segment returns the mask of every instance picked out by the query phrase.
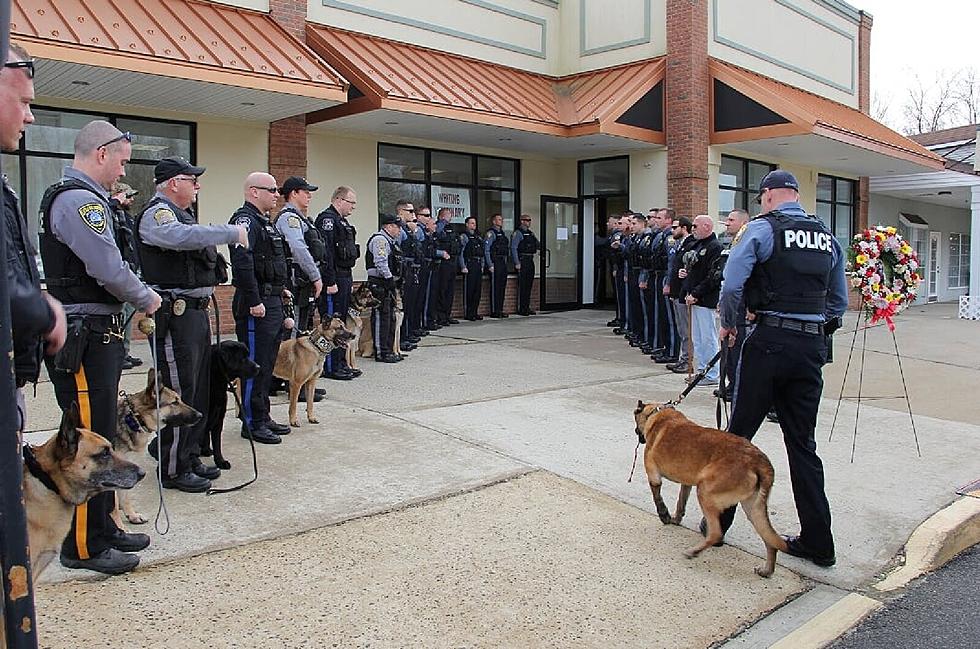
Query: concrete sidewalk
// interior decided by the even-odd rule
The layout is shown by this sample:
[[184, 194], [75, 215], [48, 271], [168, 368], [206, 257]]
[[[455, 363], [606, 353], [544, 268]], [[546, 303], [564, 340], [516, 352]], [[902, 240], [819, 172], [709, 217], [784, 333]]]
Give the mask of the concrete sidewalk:
[[[883, 326], [868, 331], [857, 434], [854, 438], [861, 331], [832, 440], [828, 439], [852, 336], [845, 330], [837, 334], [835, 364], [828, 366], [817, 439], [825, 465], [837, 544], [838, 566], [825, 570], [782, 554], [773, 580], [760, 580], [750, 571], [764, 553], [761, 542], [741, 515], [727, 537], [729, 544], [688, 562], [680, 553], [697, 539], [698, 505], [692, 497], [684, 529], [660, 525], [642, 471], [627, 484], [636, 439], [631, 416], [637, 399], [666, 400], [680, 393], [684, 381], [643, 357], [603, 326], [608, 312], [584, 311], [456, 325], [432, 335], [404, 362], [392, 366], [363, 361], [364, 377], [352, 382], [321, 381], [329, 399], [317, 406], [322, 424], [299, 427], [277, 447], [259, 447], [260, 481], [238, 493], [209, 497], [165, 491], [172, 526], [165, 536], [154, 531], [140, 571], [124, 577], [96, 581], [93, 574], [50, 568], [38, 593], [40, 634], [45, 647], [116, 646], [103, 633], [108, 623], [140, 646], [487, 646], [628, 646], [704, 647], [727, 639], [776, 608], [784, 614], [767, 618], [778, 636], [853, 590], [863, 591], [899, 552], [916, 526], [955, 499], [955, 488], [980, 477], [978, 411], [971, 388], [980, 380], [978, 323], [956, 320], [952, 304], [914, 308], [898, 317], [896, 333], [922, 455], [917, 456], [904, 399], [875, 399], [902, 394], [891, 336]], [[778, 474], [770, 504], [775, 529], [789, 534], [798, 529], [779, 427], [766, 423], [755, 441], [771, 458]], [[37, 400], [28, 398], [34, 442], [48, 438], [59, 417], [48, 384], [39, 385]], [[232, 485], [250, 476], [250, 450], [229, 417], [224, 445], [234, 466], [217, 484]], [[684, 401], [683, 412], [701, 424], [713, 425], [715, 402], [708, 389], [697, 389]], [[143, 514], [155, 513], [158, 498], [153, 483], [141, 485], [134, 494]], [[143, 371], [126, 373], [122, 388], [135, 391], [145, 380]], [[279, 401], [273, 416], [284, 422], [286, 405]], [[665, 499], [675, 498], [676, 486], [666, 485]]]

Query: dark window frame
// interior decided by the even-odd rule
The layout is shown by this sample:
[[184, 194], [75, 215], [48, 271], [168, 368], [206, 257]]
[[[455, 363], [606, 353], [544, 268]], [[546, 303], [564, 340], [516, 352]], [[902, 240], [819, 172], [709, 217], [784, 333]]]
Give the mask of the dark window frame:
[[749, 169], [749, 164], [755, 164], [768, 167], [770, 172], [778, 168], [775, 164], [759, 160], [723, 154], [721, 157], [723, 161], [726, 159], [741, 163], [742, 167], [742, 175], [745, 185], [741, 186], [726, 185], [722, 183], [719, 165], [719, 183], [718, 188], [719, 192], [723, 190], [734, 191], [736, 198], [734, 209], [741, 209], [751, 214], [754, 198], [758, 193], [758, 187], [748, 187], [748, 181], [750, 176]]
[[[847, 178], [818, 173], [817, 187], [819, 187], [821, 177], [831, 180], [831, 200], [821, 199], [817, 192], [816, 204], [830, 205], [831, 215], [831, 221], [827, 228], [833, 233], [837, 233], [837, 216], [838, 206], [845, 206], [850, 208], [850, 220], [847, 230], [847, 236], [840, 242], [845, 246], [855, 231], [855, 221], [857, 217], [858, 185], [857, 181]], [[839, 181], [850, 184], [850, 202], [838, 199], [837, 185]]]
[[[630, 155], [619, 155], [617, 156], [611, 156], [579, 160], [577, 165], [578, 173], [578, 181], [577, 185], [578, 195], [580, 199], [594, 198], [616, 196], [629, 196], [630, 188]], [[625, 192], [610, 192], [585, 194], [583, 190], [584, 176], [584, 166], [589, 163], [613, 161], [616, 160], [625, 160], [627, 164], [626, 183]]]

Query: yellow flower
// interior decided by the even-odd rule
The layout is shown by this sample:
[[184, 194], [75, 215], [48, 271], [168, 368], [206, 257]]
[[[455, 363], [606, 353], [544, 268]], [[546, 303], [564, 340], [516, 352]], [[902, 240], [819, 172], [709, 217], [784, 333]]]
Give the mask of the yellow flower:
[[908, 245], [903, 243], [903, 244], [900, 250], [903, 255], [908, 255], [912, 252], [912, 248]]
[[880, 288], [880, 284], [872, 284], [871, 287], [872, 291], [876, 293], [879, 292]]
[[897, 231], [895, 227], [890, 226], [888, 227], [887, 227], [885, 231], [890, 235], [894, 235]]
[[863, 254], [856, 256], [855, 260], [857, 264], [861, 265], [865, 264], [868, 260], [868, 256]]

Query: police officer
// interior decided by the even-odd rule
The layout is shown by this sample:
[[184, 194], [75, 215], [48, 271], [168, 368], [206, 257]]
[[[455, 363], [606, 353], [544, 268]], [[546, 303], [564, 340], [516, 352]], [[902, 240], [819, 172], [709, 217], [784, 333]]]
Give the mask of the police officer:
[[466, 231], [460, 235], [461, 254], [460, 259], [460, 270], [465, 275], [464, 290], [464, 311], [465, 319], [469, 321], [476, 321], [484, 319], [478, 312], [481, 299], [485, 256], [485, 246], [484, 241], [477, 230], [477, 221], [475, 216], [468, 216], [465, 221]]
[[416, 303], [414, 319], [416, 328], [412, 333], [419, 338], [430, 335], [427, 326], [427, 315], [430, 303], [432, 270], [434, 266], [436, 254], [435, 240], [433, 234], [435, 230], [435, 224], [429, 207], [421, 206], [416, 211], [420, 234], [419, 255], [420, 262], [419, 275], [419, 298]]
[[[140, 268], [138, 248], [136, 248], [135, 223], [130, 211], [135, 199], [139, 192], [126, 183], [116, 182], [110, 191], [110, 205], [116, 212], [118, 222], [126, 227], [133, 236], [126, 238], [132, 242], [134, 249], [127, 254], [127, 258], [131, 257], [130, 265], [136, 274], [140, 275]], [[130, 350], [132, 327], [124, 327], [124, 358], [122, 366], [122, 370], [128, 370], [143, 364], [142, 359], [130, 355]], [[123, 307], [123, 318], [130, 321], [136, 308], [127, 302]]]
[[665, 363], [666, 369], [679, 373], [687, 372], [690, 365], [690, 350], [688, 308], [684, 300], [683, 286], [685, 281], [680, 275], [680, 271], [683, 266], [684, 255], [692, 248], [696, 241], [691, 234], [693, 223], [688, 217], [681, 216], [674, 219], [672, 223], [672, 240], [668, 249], [667, 277], [663, 290], [675, 327], [674, 343], [669, 356], [654, 359], [660, 363]]
[[[21, 212], [17, 196], [4, 175], [1, 179], [3, 199], [3, 224], [6, 234], [7, 278], [11, 310], [15, 381], [17, 386], [18, 430], [22, 431], [27, 423], [23, 389], [27, 382], [37, 383], [46, 341], [48, 354], [55, 354], [65, 342], [66, 321], [62, 305], [48, 294], [40, 292], [40, 281], [33, 247], [30, 243], [27, 224]], [[34, 120], [29, 103], [34, 97], [32, 72], [17, 65], [33, 63], [25, 50], [17, 45], [11, 45], [4, 60], [11, 65], [0, 68], [0, 149], [6, 152], [16, 152], [22, 134]]]
[[[140, 281], [120, 252], [129, 248], [109, 206], [108, 190], [123, 174], [131, 153], [131, 136], [105, 121], [92, 121], [80, 129], [75, 139], [73, 164], [65, 169], [63, 179], [46, 190], [41, 202], [40, 247], [48, 291], [65, 305], [69, 332], [67, 343], [56, 358], [45, 360], [59, 406], [65, 411], [77, 402], [83, 426], [112, 439], [117, 428], [116, 409], [122, 359], [122, 304], [128, 301], [150, 315], [160, 307], [161, 296]], [[126, 534], [109, 517], [115, 506], [115, 493], [105, 492], [76, 507], [71, 529], [62, 544], [61, 563], [69, 568], [85, 568], [115, 575], [134, 569], [140, 560], [135, 553], [150, 544], [146, 534]]]
[[651, 357], [654, 361], [663, 361], [670, 358], [676, 343], [676, 323], [673, 310], [669, 305], [663, 291], [667, 278], [667, 270], [672, 242], [672, 226], [676, 212], [669, 208], [658, 208], [652, 227], [658, 234], [653, 243], [653, 252], [651, 261], [652, 271], [652, 288], [655, 334], [652, 344], [654, 351]]
[[530, 229], [531, 217], [527, 214], [521, 214], [519, 226], [513, 233], [511, 241], [511, 255], [518, 274], [518, 315], [528, 316], [536, 314], [530, 307], [531, 294], [535, 272], [535, 257], [539, 248], [538, 240]]
[[[732, 400], [741, 347], [745, 337], [746, 330], [743, 304], [742, 315], [736, 318], [736, 334], [733, 344], [727, 350], [725, 358], [725, 366], [726, 388], [724, 394], [719, 395], [719, 391], [715, 389], [715, 396], [722, 396], [727, 402]], [[744, 228], [750, 219], [750, 215], [745, 210], [735, 209], [728, 213], [725, 223], [726, 227], [724, 248], [716, 266], [716, 272], [723, 277], [723, 272], [732, 246], [739, 241]]]
[[[337, 313], [345, 317], [349, 309], [353, 283], [352, 270], [360, 256], [360, 249], [356, 241], [356, 229], [347, 219], [354, 211], [357, 201], [356, 194], [349, 186], [339, 186], [333, 192], [330, 205], [316, 217], [315, 226], [320, 233], [325, 245], [325, 260], [319, 265], [325, 290], [318, 304], [321, 320]], [[336, 380], [349, 380], [362, 375], [361, 370], [347, 367], [346, 351], [338, 347], [327, 356], [321, 376]]]
[[[801, 527], [799, 536], [787, 537], [788, 553], [826, 567], [836, 563], [830, 509], [825, 492], [822, 462], [816, 452], [814, 432], [823, 383], [822, 366], [827, 360], [828, 348], [827, 335], [839, 326], [848, 301], [842, 249], [833, 234], [817, 218], [807, 215], [799, 203], [799, 185], [794, 175], [783, 170], [774, 170], [761, 181], [759, 199], [763, 214], [748, 223], [738, 244], [732, 248], [726, 264], [720, 302], [722, 344], [729, 344], [736, 332], [742, 298], [752, 321], [743, 345], [729, 432], [751, 440], [772, 404], [776, 407], [788, 456], [793, 492]], [[733, 521], [733, 507], [722, 514], [722, 530], [708, 530], [713, 536], [724, 533]]]
[[437, 289], [438, 301], [436, 311], [436, 323], [439, 327], [459, 324], [458, 320], [452, 317], [455, 289], [455, 283], [460, 251], [459, 240], [451, 226], [452, 213], [449, 208], [440, 208], [437, 213], [436, 240], [437, 250], [442, 252], [443, 260], [438, 267], [438, 278]]
[[620, 215], [610, 215], [607, 220], [608, 254], [612, 289], [615, 297], [616, 305], [616, 317], [607, 323], [607, 326], [613, 327], [613, 333], [621, 335], [626, 324], [625, 307], [625, 300], [623, 296], [624, 285], [622, 280], [623, 254], [622, 248], [623, 228]]
[[284, 317], [283, 298], [292, 298], [286, 287], [288, 273], [284, 238], [268, 219], [268, 212], [276, 207], [278, 190], [274, 176], [261, 172], [253, 172], [247, 177], [244, 187], [245, 202], [231, 217], [230, 224], [244, 226], [248, 232], [248, 246], [231, 248], [234, 294], [232, 307], [236, 323], [236, 338], [248, 347], [250, 358], [261, 366], [258, 375], [245, 381], [242, 391], [244, 414], [242, 436], [264, 444], [279, 444], [282, 436], [290, 432], [289, 427], [271, 420], [269, 394], [273, 369], [279, 348]]
[[397, 242], [400, 231], [397, 217], [390, 215], [382, 215], [381, 220], [382, 228], [368, 239], [366, 249], [365, 260], [368, 282], [381, 288], [383, 293], [380, 304], [372, 311], [372, 323], [375, 361], [379, 362], [392, 363], [401, 361], [404, 357], [393, 353], [395, 313], [394, 308], [396, 284], [402, 265], [401, 252]]
[[320, 272], [320, 266], [326, 259], [326, 248], [319, 231], [314, 226], [307, 216], [313, 193], [319, 188], [307, 182], [305, 178], [294, 176], [285, 181], [279, 191], [285, 202], [275, 221], [276, 227], [285, 240], [291, 257], [291, 284], [298, 310], [296, 324], [290, 332], [293, 338], [301, 331], [308, 331], [312, 326], [313, 306], [320, 295], [323, 285]]
[[418, 299], [420, 280], [419, 276], [420, 262], [419, 230], [414, 205], [403, 198], [396, 203], [396, 216], [399, 220], [400, 231], [398, 241], [402, 254], [402, 263], [400, 292], [402, 304], [402, 320], [400, 331], [395, 333], [400, 337], [400, 349], [407, 352], [415, 349], [420, 339], [412, 334], [415, 308]]
[[[211, 333], [208, 307], [215, 285], [227, 282], [226, 261], [218, 255], [216, 245], [247, 245], [247, 229], [240, 225], [200, 225], [191, 209], [196, 200], [204, 167], [194, 166], [181, 157], [167, 157], [158, 162], [154, 170], [155, 194], [137, 217], [135, 226], [144, 280], [162, 296], [163, 302], [155, 318], [156, 324], [152, 340], [160, 382], [179, 393], [183, 401], [202, 413], [208, 413], [209, 406]], [[149, 451], [161, 461], [164, 487], [192, 493], [206, 491], [221, 472], [217, 467], [204, 464], [200, 458], [202, 437], [205, 433], [206, 416], [188, 425], [166, 427], [160, 431], [158, 444], [152, 444]]]
[[509, 244], [508, 239], [502, 230], [503, 218], [501, 214], [494, 214], [491, 220], [491, 227], [486, 233], [484, 245], [485, 253], [485, 260], [491, 279], [491, 307], [489, 317], [494, 318], [505, 318], [509, 316], [503, 312], [503, 305], [507, 279], [507, 261], [509, 254]]
[[426, 235], [426, 256], [430, 259], [428, 279], [426, 287], [426, 298], [423, 310], [423, 332], [428, 333], [442, 328], [438, 323], [441, 297], [439, 284], [441, 275], [441, 266], [448, 263], [449, 254], [448, 250], [442, 249], [439, 245], [447, 245], [447, 241], [441, 240], [438, 230], [438, 219], [430, 217], [425, 223]]
[[653, 297], [653, 292], [655, 281], [653, 266], [654, 247], [659, 244], [659, 231], [655, 231], [654, 226], [656, 219], [656, 210], [652, 210], [638, 236], [633, 256], [638, 267], [638, 274], [637, 278], [641, 317], [641, 328], [639, 339], [641, 352], [645, 354], [653, 354], [656, 336], [655, 303]]
[[625, 262], [623, 275], [626, 286], [627, 312], [627, 332], [626, 337], [631, 347], [640, 347], [643, 343], [643, 330], [644, 324], [642, 303], [640, 297], [639, 279], [641, 258], [640, 243], [642, 233], [646, 226], [644, 216], [631, 213], [628, 216], [624, 215], [624, 221], [628, 226], [628, 235], [624, 241], [623, 249]]

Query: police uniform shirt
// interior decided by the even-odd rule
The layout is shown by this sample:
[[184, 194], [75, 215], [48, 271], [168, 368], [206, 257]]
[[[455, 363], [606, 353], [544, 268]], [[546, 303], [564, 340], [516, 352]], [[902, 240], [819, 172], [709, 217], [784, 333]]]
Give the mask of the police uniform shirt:
[[438, 244], [441, 240], [442, 235], [449, 222], [440, 219], [437, 220], [435, 232], [432, 235], [436, 241], [436, 245], [435, 260], [445, 260], [443, 253], [449, 254], [451, 250], [440, 248]]
[[[107, 190], [83, 173], [72, 167], [66, 167], [64, 177], [78, 180], [91, 187], [92, 191], [80, 189], [69, 189], [59, 194], [51, 206], [49, 218], [52, 235], [59, 241], [69, 247], [84, 264], [88, 275], [94, 279], [121, 302], [129, 302], [141, 310], [149, 307], [152, 301], [150, 289], [142, 283], [123, 259], [114, 238], [113, 219]], [[112, 314], [121, 312], [122, 304], [81, 303], [64, 305], [65, 314]]]
[[374, 266], [366, 270], [369, 277], [381, 277], [385, 279], [393, 279], [393, 276], [389, 268], [388, 261], [394, 241], [383, 229], [372, 236], [368, 246], [369, 250], [373, 257]]
[[[724, 270], [720, 304], [721, 327], [734, 328], [739, 321], [739, 305], [744, 304], [744, 287], [755, 265], [766, 262], [773, 253], [774, 237], [772, 227], [766, 219], [757, 217], [745, 226], [737, 245], [732, 247]], [[800, 314], [766, 311], [760, 312], [798, 320], [821, 322], [843, 315], [847, 307], [847, 284], [844, 272], [844, 255], [837, 239], [830, 236], [831, 252], [833, 261], [826, 303], [826, 314]], [[779, 205], [777, 210], [785, 215], [798, 220], [812, 220], [797, 202], [789, 202]]]
[[511, 245], [510, 249], [513, 262], [516, 266], [520, 264], [520, 254], [518, 253], [519, 245], [525, 235], [529, 235], [533, 236], [529, 229], [525, 230], [519, 228], [513, 232], [511, 240]]
[[[639, 235], [635, 244], [637, 248], [636, 258], [638, 261], [642, 254], [642, 250], [647, 250], [650, 259], [652, 259], [652, 252], [657, 244], [659, 233], [655, 233], [651, 227], [646, 227]], [[638, 283], [648, 283], [653, 272], [652, 269], [644, 267], [642, 263], [638, 263]]]
[[[158, 192], [147, 206], [140, 219], [139, 236], [144, 244], [167, 250], [186, 251], [200, 250], [210, 246], [239, 244], [239, 229], [235, 226], [223, 224], [213, 225], [204, 225], [196, 223], [197, 219], [190, 211], [180, 209], [165, 196]], [[209, 297], [213, 292], [213, 287], [179, 288], [162, 289], [152, 284], [153, 289], [189, 298], [198, 298]], [[185, 223], [178, 217], [178, 213], [185, 219], [193, 219], [194, 224]]]
[[279, 213], [275, 222], [275, 226], [285, 239], [293, 258], [294, 262], [312, 283], [321, 279], [321, 275], [317, 264], [309, 251], [305, 238], [306, 231], [311, 227], [309, 223], [296, 206], [288, 202]]
[[499, 236], [503, 236], [502, 229], [493, 226], [487, 232], [484, 243], [486, 268], [489, 268], [494, 265], [491, 253], [495, 239]]
[[[266, 215], [260, 212], [258, 208], [247, 200], [232, 218], [231, 224], [245, 226], [248, 230], [248, 247], [234, 247], [230, 248], [233, 284], [242, 293], [245, 306], [251, 308], [263, 303], [263, 298], [259, 289], [259, 284], [255, 269], [254, 252], [263, 235], [262, 230], [267, 227], [272, 228]], [[250, 213], [252, 217], [241, 213], [242, 209]]]
[[[460, 248], [464, 253], [469, 243], [470, 237], [476, 237], [476, 231], [468, 231], [460, 235]], [[465, 258], [465, 254], [460, 254], [459, 259], [459, 267], [461, 271], [467, 267], [467, 261]], [[480, 262], [480, 272], [482, 273], [485, 268], [485, 259], [483, 255], [479, 256]]]

